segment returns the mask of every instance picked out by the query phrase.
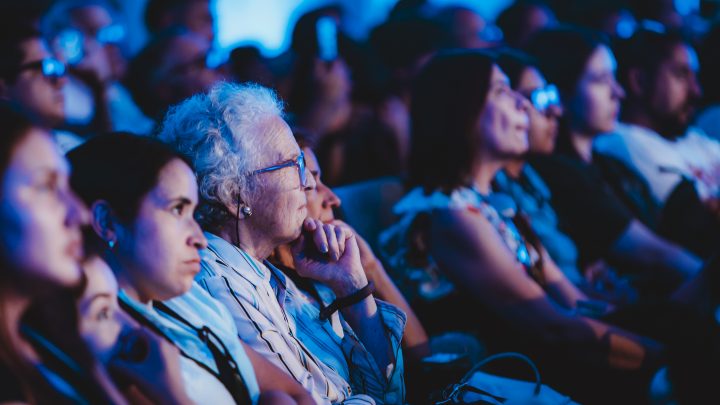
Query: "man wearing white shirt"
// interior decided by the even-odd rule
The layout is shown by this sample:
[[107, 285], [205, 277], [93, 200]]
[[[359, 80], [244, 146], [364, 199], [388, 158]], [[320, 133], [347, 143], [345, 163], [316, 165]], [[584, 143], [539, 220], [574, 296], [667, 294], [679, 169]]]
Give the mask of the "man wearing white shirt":
[[700, 66], [694, 49], [681, 36], [671, 33], [660, 33], [647, 31], [636, 34], [626, 45], [625, 52], [621, 52], [619, 75], [627, 94], [623, 109], [623, 124], [619, 125], [614, 133], [601, 136], [595, 141], [594, 148], [596, 152], [617, 158], [644, 177], [658, 203], [662, 206], [684, 178], [693, 181], [699, 197], [703, 200], [717, 198], [720, 184], [720, 142], [709, 137], [701, 129], [688, 127], [702, 92], [696, 76]]
[[[678, 34], [640, 31], [620, 49], [619, 77], [628, 95], [623, 105], [622, 124], [617, 125], [614, 132], [598, 137], [594, 142], [594, 152], [619, 160], [645, 180], [660, 210], [657, 231], [702, 256], [713, 254], [720, 239], [720, 143], [697, 128], [689, 126], [702, 93], [697, 77], [699, 66], [697, 55], [691, 45]], [[613, 175], [605, 173], [606, 178]]]

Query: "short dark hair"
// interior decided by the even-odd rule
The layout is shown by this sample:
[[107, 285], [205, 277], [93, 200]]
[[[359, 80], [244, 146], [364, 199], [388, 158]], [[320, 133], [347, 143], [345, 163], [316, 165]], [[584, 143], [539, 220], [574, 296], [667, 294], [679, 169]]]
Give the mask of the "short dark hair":
[[639, 69], [643, 72], [651, 76], [655, 74], [660, 64], [664, 61], [671, 57], [673, 50], [679, 45], [683, 45], [692, 46], [689, 41], [685, 38], [681, 32], [674, 30], [660, 32], [644, 29], [636, 32], [632, 37], [627, 40], [620, 42], [616, 48], [618, 55], [618, 79], [622, 86], [627, 90], [631, 89], [628, 85], [628, 72], [632, 69]]
[[473, 166], [476, 160], [480, 140], [474, 130], [478, 117], [485, 103], [490, 81], [494, 60], [489, 54], [479, 51], [446, 51], [435, 56], [421, 72], [415, 84], [411, 104], [411, 126], [412, 130], [408, 185], [411, 187], [422, 186], [427, 193], [439, 188], [446, 194], [457, 188], [468, 184]]
[[130, 222], [136, 217], [142, 200], [157, 184], [160, 171], [172, 160], [179, 159], [191, 166], [190, 162], [168, 145], [153, 139], [123, 132], [104, 134], [94, 138], [69, 152], [67, 156], [72, 166], [71, 186], [88, 206], [98, 200], [106, 200], [121, 220]]
[[549, 81], [557, 86], [562, 96], [568, 97], [573, 94], [590, 58], [599, 46], [609, 46], [607, 39], [603, 34], [592, 30], [570, 26], [564, 26], [559, 28], [544, 30], [535, 35], [527, 47], [527, 52], [537, 58], [540, 69]]
[[17, 77], [19, 67], [26, 56], [23, 47], [27, 41], [36, 39], [42, 41], [42, 35], [40, 31], [32, 26], [28, 25], [16, 25], [11, 27], [5, 27], [0, 30], [0, 55], [3, 55], [0, 59], [0, 79], [4, 80], [9, 83], [13, 83]]

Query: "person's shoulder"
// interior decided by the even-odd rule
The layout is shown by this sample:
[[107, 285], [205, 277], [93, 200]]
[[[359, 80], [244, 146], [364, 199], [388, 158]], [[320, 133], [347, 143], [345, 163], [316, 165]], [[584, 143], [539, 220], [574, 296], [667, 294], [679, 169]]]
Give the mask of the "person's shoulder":
[[481, 208], [473, 207], [460, 208], [452, 207], [441, 209], [435, 209], [430, 214], [433, 232], [444, 240], [462, 239], [487, 232], [493, 232], [492, 226], [486, 217], [482, 213]]

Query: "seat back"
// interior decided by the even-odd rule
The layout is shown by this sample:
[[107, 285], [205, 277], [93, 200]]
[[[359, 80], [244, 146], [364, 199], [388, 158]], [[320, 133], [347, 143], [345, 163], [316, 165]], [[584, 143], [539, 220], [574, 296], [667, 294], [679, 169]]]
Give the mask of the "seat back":
[[336, 212], [338, 218], [342, 219], [355, 229], [370, 245], [373, 251], [377, 252], [379, 234], [399, 219], [392, 212], [393, 207], [405, 193], [404, 187], [400, 179], [395, 177], [384, 177], [367, 181], [344, 186], [332, 189], [343, 202]]

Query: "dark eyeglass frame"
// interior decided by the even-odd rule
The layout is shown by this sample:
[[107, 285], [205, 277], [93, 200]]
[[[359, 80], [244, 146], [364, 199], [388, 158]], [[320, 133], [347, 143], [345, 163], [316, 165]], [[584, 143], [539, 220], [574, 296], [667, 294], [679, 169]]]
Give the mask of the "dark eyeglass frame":
[[560, 106], [561, 102], [558, 89], [554, 84], [548, 84], [544, 86], [533, 90], [527, 97], [536, 110], [542, 113], [546, 113], [549, 108], [553, 106]]
[[305, 159], [304, 152], [301, 151], [297, 158], [283, 162], [279, 163], [279, 164], [256, 170], [251, 173], [251, 175], [255, 175], [274, 171], [282, 169], [287, 167], [296, 166], [298, 170], [300, 181], [301, 187], [306, 187], [307, 185], [306, 164]]
[[39, 69], [44, 77], [52, 79], [62, 78], [65, 75], [67, 70], [65, 64], [52, 57], [47, 57], [40, 60], [26, 63], [19, 66], [15, 71], [17, 75], [26, 70], [35, 69]]

